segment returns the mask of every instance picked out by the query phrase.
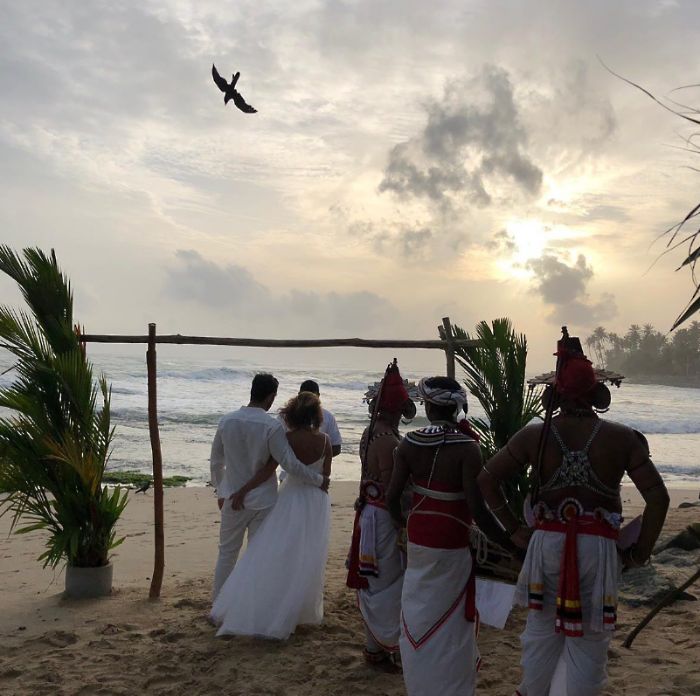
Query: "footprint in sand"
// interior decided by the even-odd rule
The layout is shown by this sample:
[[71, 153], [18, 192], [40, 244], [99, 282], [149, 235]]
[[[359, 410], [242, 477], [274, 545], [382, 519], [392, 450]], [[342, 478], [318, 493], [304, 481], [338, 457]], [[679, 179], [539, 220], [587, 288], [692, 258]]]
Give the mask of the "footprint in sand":
[[74, 633], [59, 630], [48, 632], [36, 638], [26, 641], [25, 644], [43, 644], [58, 648], [63, 648], [78, 642], [78, 636]]

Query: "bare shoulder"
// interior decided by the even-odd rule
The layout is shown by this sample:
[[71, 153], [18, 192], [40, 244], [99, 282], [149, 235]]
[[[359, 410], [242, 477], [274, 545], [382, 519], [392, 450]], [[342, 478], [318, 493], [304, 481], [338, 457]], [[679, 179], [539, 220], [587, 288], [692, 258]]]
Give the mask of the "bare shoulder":
[[642, 444], [646, 445], [646, 439], [642, 433], [624, 424], [615, 421], [604, 419], [602, 423], [605, 430], [611, 436], [630, 444]]
[[522, 428], [513, 435], [509, 441], [508, 444], [512, 446], [516, 446], [521, 448], [528, 449], [533, 445], [537, 446], [542, 432], [543, 424], [542, 422], [535, 422], [527, 425]]

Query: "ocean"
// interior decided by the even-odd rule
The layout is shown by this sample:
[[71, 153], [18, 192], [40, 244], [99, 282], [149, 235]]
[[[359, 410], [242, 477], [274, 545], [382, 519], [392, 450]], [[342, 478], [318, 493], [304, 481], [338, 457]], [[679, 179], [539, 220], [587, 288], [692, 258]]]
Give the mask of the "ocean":
[[[164, 357], [158, 354], [158, 409], [165, 476], [182, 475], [191, 478], [190, 485], [205, 486], [209, 479], [209, 450], [220, 416], [247, 403], [252, 376], [259, 371], [272, 371], [281, 382], [273, 412], [295, 394], [303, 379], [312, 378], [319, 382], [323, 405], [335, 414], [343, 440], [342, 453], [333, 460], [332, 479], [337, 480], [358, 480], [360, 469], [358, 455], [360, 436], [368, 422], [367, 407], [361, 400], [368, 385], [380, 379], [381, 372], [323, 367], [317, 369], [265, 366], [234, 359], [212, 360]], [[670, 487], [700, 488], [700, 389], [624, 383], [619, 389], [613, 388], [612, 406], [604, 417], [619, 421], [642, 431], [648, 437], [654, 462]], [[91, 356], [97, 370], [103, 371], [112, 385], [112, 414], [116, 432], [109, 469], [151, 471], [151, 458], [147, 420], [147, 390], [145, 361], [140, 357], [101, 353]], [[419, 415], [408, 428], [419, 427], [427, 422], [419, 406]], [[470, 397], [470, 415], [483, 414], [475, 399]], [[12, 379], [12, 371], [0, 378], [0, 387], [8, 384]], [[415, 381], [426, 374], [405, 372], [404, 377]]]

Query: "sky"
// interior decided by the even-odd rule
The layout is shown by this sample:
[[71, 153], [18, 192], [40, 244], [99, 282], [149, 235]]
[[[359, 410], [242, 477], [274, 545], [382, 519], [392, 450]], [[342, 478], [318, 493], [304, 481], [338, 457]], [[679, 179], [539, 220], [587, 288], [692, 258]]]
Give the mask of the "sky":
[[[665, 246], [655, 239], [697, 203], [698, 177], [692, 155], [682, 149], [691, 131], [601, 64], [661, 95], [697, 103], [700, 90], [670, 91], [700, 81], [696, 48], [700, 35], [700, 3], [652, 0], [465, 0], [247, 1], [172, 0], [106, 1], [0, 0], [0, 243], [54, 249], [74, 288], [77, 319], [92, 333], [145, 333], [147, 322], [156, 321], [159, 332], [268, 338], [433, 338], [443, 315], [470, 331], [478, 321], [506, 316], [528, 337], [532, 370], [548, 369], [561, 324], [585, 338], [597, 324], [622, 333], [630, 323], [651, 323], [666, 332], [693, 290], [688, 273], [674, 273], [681, 251], [656, 261]], [[352, 349], [288, 353], [237, 349], [225, 355], [253, 360], [383, 368], [387, 355]], [[212, 62], [226, 78], [240, 70], [239, 91], [259, 112], [248, 116], [225, 104], [210, 75]], [[406, 359], [417, 369], [441, 368], [440, 353], [414, 352]], [[21, 301], [10, 280], [0, 277], [0, 302], [15, 305]]]

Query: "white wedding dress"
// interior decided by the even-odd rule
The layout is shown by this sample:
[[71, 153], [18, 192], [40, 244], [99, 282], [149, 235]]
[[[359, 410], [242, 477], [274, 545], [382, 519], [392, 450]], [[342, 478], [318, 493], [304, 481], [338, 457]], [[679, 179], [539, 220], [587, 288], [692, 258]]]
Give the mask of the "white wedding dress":
[[[323, 588], [330, 532], [330, 496], [320, 489], [289, 474], [280, 487], [276, 504], [264, 520], [223, 586], [212, 607], [211, 616], [219, 627], [217, 636], [229, 634], [253, 636], [286, 640], [299, 624], [320, 624], [323, 618]], [[322, 474], [324, 455], [310, 466]]]

